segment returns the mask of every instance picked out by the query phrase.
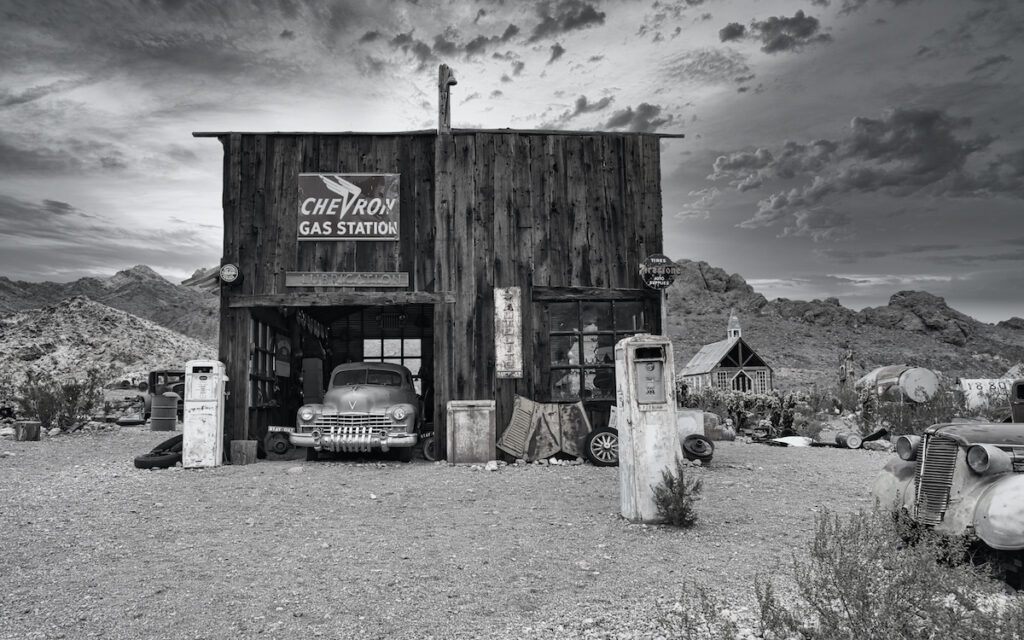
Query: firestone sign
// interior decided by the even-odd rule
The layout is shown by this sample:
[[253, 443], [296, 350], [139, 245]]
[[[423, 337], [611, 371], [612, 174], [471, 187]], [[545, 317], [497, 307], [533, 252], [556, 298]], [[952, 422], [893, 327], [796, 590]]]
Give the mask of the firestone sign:
[[654, 254], [647, 257], [641, 265], [639, 271], [644, 284], [651, 289], [663, 290], [671, 286], [676, 276], [682, 275], [682, 268], [665, 255], [661, 254]]
[[398, 240], [400, 215], [399, 204], [399, 174], [298, 174], [298, 240], [321, 241], [354, 240]]

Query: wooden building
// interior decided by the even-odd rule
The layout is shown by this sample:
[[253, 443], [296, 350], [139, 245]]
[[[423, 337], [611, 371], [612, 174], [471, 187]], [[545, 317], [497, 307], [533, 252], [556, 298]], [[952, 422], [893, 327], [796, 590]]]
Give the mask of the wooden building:
[[680, 381], [694, 391], [712, 387], [743, 392], [764, 393], [773, 390], [773, 371], [764, 361], [742, 338], [742, 331], [737, 314], [732, 310], [728, 323], [726, 339], [703, 346], [680, 372]]
[[[235, 265], [240, 276], [233, 284], [221, 283], [220, 354], [232, 382], [225, 420], [228, 439], [261, 439], [270, 425], [294, 425], [296, 409], [313, 395], [334, 366], [347, 361], [386, 360], [406, 364], [418, 378], [439, 443], [445, 443], [445, 407], [449, 400], [496, 400], [497, 435], [507, 426], [516, 394], [540, 401], [584, 400], [595, 421], [605, 420], [614, 399], [614, 342], [629, 334], [660, 331], [659, 293], [644, 289], [637, 268], [648, 254], [662, 253], [662, 211], [659, 157], [661, 134], [441, 129], [398, 133], [263, 133], [207, 132], [193, 135], [217, 138], [224, 147], [223, 182], [224, 239], [222, 265]], [[300, 174], [395, 176], [396, 239], [298, 239], [309, 227], [302, 218], [317, 206], [304, 204]]]

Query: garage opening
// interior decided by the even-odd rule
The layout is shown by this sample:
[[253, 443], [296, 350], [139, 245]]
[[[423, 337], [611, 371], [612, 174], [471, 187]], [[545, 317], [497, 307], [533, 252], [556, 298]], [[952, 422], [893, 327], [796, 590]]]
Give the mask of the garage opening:
[[384, 306], [347, 306], [262, 308], [252, 309], [250, 327], [249, 390], [250, 432], [263, 439], [270, 425], [295, 426], [296, 413], [303, 404], [321, 402], [331, 371], [340, 364], [367, 361], [401, 364], [410, 370], [424, 411], [425, 429], [433, 428], [433, 371], [434, 363], [433, 306], [429, 304]]

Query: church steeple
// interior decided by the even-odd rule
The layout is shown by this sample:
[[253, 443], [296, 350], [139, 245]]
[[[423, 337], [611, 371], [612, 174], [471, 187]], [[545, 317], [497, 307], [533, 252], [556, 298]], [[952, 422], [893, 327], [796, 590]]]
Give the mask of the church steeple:
[[739, 319], [734, 307], [730, 311], [730, 315], [727, 328], [727, 336], [729, 339], [736, 338], [740, 338], [742, 333]]

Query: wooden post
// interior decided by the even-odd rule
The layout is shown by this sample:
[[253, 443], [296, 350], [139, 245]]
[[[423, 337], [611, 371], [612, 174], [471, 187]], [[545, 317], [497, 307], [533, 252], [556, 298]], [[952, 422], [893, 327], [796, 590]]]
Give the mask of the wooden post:
[[40, 441], [40, 435], [41, 423], [36, 421], [20, 421], [14, 423], [15, 437], [15, 441]]
[[232, 465], [243, 465], [255, 463], [257, 459], [257, 440], [232, 440], [230, 443], [230, 459]]
[[438, 134], [450, 133], [451, 129], [450, 86], [457, 84], [453, 71], [447, 64], [439, 64], [438, 88], [439, 96], [439, 111]]

